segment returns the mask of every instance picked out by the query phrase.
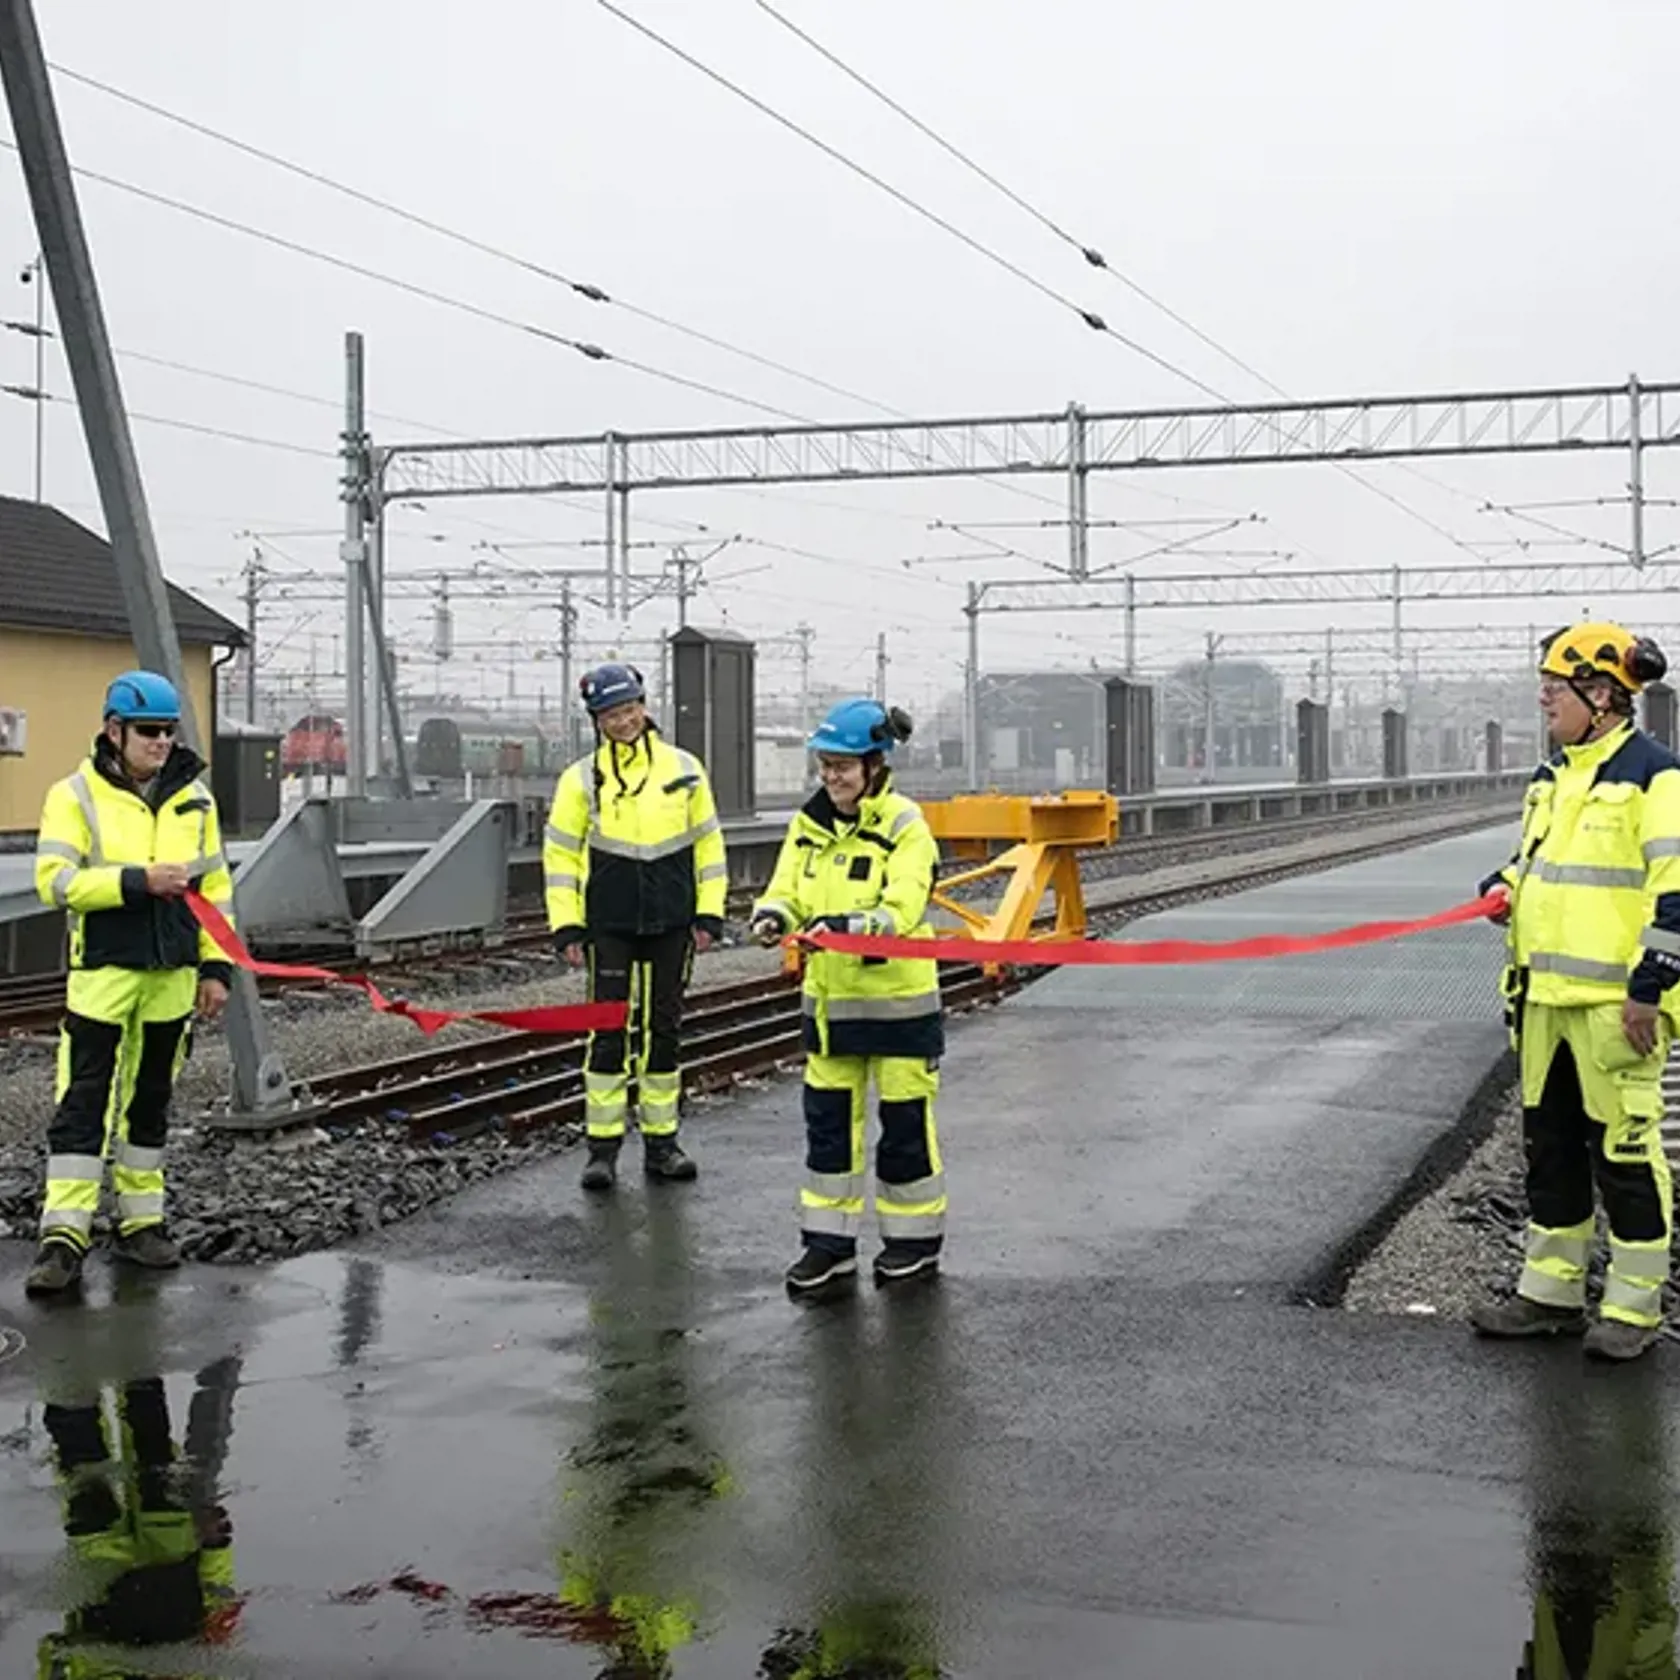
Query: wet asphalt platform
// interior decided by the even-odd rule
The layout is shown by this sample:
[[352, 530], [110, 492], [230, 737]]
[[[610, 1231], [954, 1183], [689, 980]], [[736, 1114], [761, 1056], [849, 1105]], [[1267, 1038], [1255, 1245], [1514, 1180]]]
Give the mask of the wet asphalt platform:
[[[234, 1590], [203, 1588], [214, 1642], [63, 1665], [64, 1675], [749, 1677], [1025, 1676], [1291, 1680], [1512, 1676], [1536, 1639], [1545, 1673], [1603, 1676], [1673, 1674], [1674, 1353], [1625, 1371], [1584, 1367], [1577, 1348], [1487, 1348], [1449, 1324], [1349, 1316], [1300, 1304], [1464, 1110], [1502, 1050], [1490, 992], [1499, 936], [1482, 927], [1273, 967], [1061, 975], [952, 1033], [941, 1112], [954, 1211], [946, 1274], [936, 1285], [799, 1307], [782, 1293], [801, 1141], [791, 1078], [696, 1114], [687, 1132], [705, 1175], [695, 1187], [627, 1185], [605, 1206], [582, 1200], [572, 1157], [480, 1189], [361, 1248], [252, 1272], [205, 1267], [121, 1289], [96, 1265], [85, 1306], [42, 1313], [21, 1304], [22, 1244], [0, 1249], [0, 1315], [29, 1345], [0, 1364], [0, 1674], [33, 1674], [86, 1599], [87, 1565], [71, 1565], [43, 1422], [161, 1376], [182, 1461], [173, 1484]], [[1509, 838], [1496, 830], [1160, 917], [1152, 929], [1207, 937], [1427, 911], [1465, 896]], [[1606, 1641], [1625, 1634], [1641, 1666], [1606, 1659]]]

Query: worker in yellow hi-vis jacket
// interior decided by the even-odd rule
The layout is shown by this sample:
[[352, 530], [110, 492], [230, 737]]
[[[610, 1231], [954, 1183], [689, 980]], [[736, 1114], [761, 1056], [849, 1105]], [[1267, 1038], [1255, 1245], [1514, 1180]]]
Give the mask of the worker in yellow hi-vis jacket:
[[[1472, 1315], [1477, 1331], [1490, 1337], [1526, 1337], [1585, 1333], [1587, 1353], [1607, 1360], [1632, 1360], [1654, 1345], [1661, 1322], [1672, 1225], [1672, 1177], [1660, 1133], [1663, 1073], [1680, 1003], [1680, 759], [1633, 724], [1634, 696], [1667, 668], [1659, 648], [1615, 623], [1585, 623], [1548, 637], [1539, 660], [1541, 706], [1556, 751], [1536, 772], [1526, 798], [1521, 841], [1509, 865], [1481, 885], [1507, 887], [1511, 955], [1503, 989], [1520, 1058], [1529, 1216], [1524, 1266], [1514, 1299], [1479, 1303]], [[1588, 1261], [1595, 1238], [1595, 1184], [1609, 1226], [1609, 1265], [1596, 1323], [1585, 1316]]]
[[145, 1267], [170, 1268], [180, 1259], [165, 1225], [164, 1153], [173, 1085], [186, 1054], [193, 1012], [214, 1017], [225, 1005], [233, 972], [184, 902], [191, 886], [232, 919], [233, 884], [223, 853], [217, 807], [203, 776], [206, 764], [177, 737], [181, 706], [174, 685], [156, 673], [135, 670], [117, 677], [107, 689], [101, 732], [80, 768], [48, 790], [40, 822], [34, 875], [40, 899], [69, 912], [69, 974], [59, 1052], [56, 1111], [51, 1124], [40, 1250], [25, 1283], [30, 1295], [58, 1295], [78, 1285], [98, 1208], [106, 1159], [110, 1156], [118, 1219], [116, 1257]]
[[585, 1189], [612, 1189], [626, 1124], [631, 1066], [634, 1062], [645, 1171], [655, 1179], [692, 1180], [697, 1166], [678, 1144], [682, 1007], [693, 956], [722, 934], [727, 876], [725, 846], [709, 780], [698, 758], [663, 741], [647, 713], [641, 673], [613, 662], [586, 673], [580, 690], [599, 737], [594, 750], [565, 769], [556, 788], [543, 847], [546, 905], [556, 947], [569, 964], [588, 963], [591, 1000], [630, 1003], [629, 1028], [591, 1033], [584, 1071], [588, 1160], [581, 1180]]
[[[877, 1283], [899, 1283], [938, 1270], [948, 1204], [934, 1114], [945, 1037], [937, 964], [933, 958], [871, 958], [817, 949], [806, 960], [802, 985], [806, 1170], [800, 1193], [802, 1251], [785, 1275], [795, 1295], [821, 1291], [853, 1275], [865, 1204], [867, 1107], [871, 1082], [877, 1088], [881, 1134], [876, 1156], [876, 1203], [883, 1243], [873, 1265]], [[938, 847], [918, 804], [893, 790], [886, 754], [911, 731], [908, 715], [863, 697], [837, 703], [807, 742], [818, 758], [823, 784], [792, 820], [767, 892], [752, 910], [752, 930], [766, 944], [802, 928], [932, 938], [925, 916], [938, 865]]]

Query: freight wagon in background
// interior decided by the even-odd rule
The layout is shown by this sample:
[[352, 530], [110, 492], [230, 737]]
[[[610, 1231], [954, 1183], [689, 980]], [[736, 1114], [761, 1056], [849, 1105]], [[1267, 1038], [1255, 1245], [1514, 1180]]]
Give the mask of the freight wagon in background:
[[414, 741], [414, 766], [417, 776], [439, 779], [460, 779], [466, 776], [512, 777], [557, 775], [567, 762], [565, 745], [558, 730], [548, 730], [529, 724], [496, 725], [483, 723], [460, 723], [448, 717], [432, 717], [421, 722]]

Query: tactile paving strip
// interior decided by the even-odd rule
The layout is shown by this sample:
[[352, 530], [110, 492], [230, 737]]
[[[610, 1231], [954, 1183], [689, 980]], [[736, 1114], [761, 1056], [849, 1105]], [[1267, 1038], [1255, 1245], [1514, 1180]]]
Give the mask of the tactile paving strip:
[[[1128, 968], [1059, 970], [1018, 995], [1016, 1007], [1148, 1011], [1221, 1015], [1497, 1022], [1501, 1013], [1497, 983], [1507, 953], [1503, 930], [1480, 923], [1347, 950], [1272, 960]], [[1473, 896], [1477, 883], [1510, 856], [1516, 832], [1501, 827], [1214, 899], [1133, 922], [1120, 937], [1128, 939], [1182, 938], [1206, 941], [1325, 931], [1353, 923], [1422, 917]]]

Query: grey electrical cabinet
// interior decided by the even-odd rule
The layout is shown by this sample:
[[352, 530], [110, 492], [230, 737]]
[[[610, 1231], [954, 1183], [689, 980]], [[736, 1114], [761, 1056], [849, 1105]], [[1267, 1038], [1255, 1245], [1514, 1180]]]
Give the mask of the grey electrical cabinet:
[[225, 834], [232, 836], [262, 835], [279, 817], [281, 804], [281, 736], [242, 724], [224, 722], [216, 740], [210, 781]]
[[1117, 677], [1105, 680], [1107, 775], [1107, 790], [1117, 796], [1149, 794], [1156, 789], [1155, 691], [1151, 685]]
[[1676, 693], [1674, 688], [1662, 681], [1648, 684], [1642, 692], [1644, 729], [1672, 751], [1676, 746]]
[[749, 638], [727, 630], [701, 630], [688, 625], [670, 636], [673, 705], [672, 738], [676, 745], [697, 755], [706, 764], [720, 816], [751, 816], [756, 810], [755, 749], [755, 645]]
[[1383, 778], [1390, 781], [1405, 780], [1409, 775], [1408, 742], [1408, 720], [1405, 711], [1386, 708], [1382, 714], [1383, 762]]
[[1300, 784], [1321, 785], [1330, 781], [1330, 736], [1328, 706], [1308, 699], [1302, 699], [1297, 706], [1297, 779]]

